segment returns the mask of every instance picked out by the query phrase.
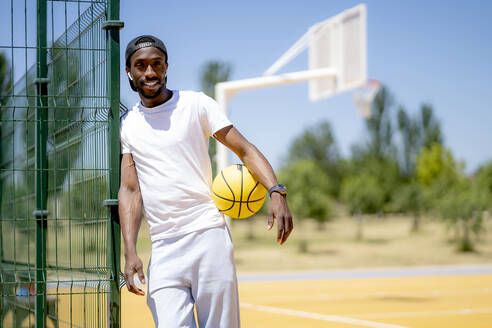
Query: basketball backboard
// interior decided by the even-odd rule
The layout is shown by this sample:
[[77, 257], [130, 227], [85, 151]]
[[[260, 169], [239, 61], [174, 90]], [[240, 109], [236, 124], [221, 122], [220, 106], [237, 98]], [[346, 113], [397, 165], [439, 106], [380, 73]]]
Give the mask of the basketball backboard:
[[315, 101], [365, 84], [367, 80], [366, 27], [366, 6], [362, 4], [345, 11], [327, 20], [317, 24], [310, 28], [308, 33], [309, 37], [309, 68], [312, 70], [323, 68], [334, 68], [337, 72], [336, 76], [332, 78], [318, 79], [310, 81], [309, 88], [309, 95], [311, 100]]
[[331, 76], [309, 80], [309, 97], [313, 102], [353, 88], [357, 88], [364, 85], [367, 79], [367, 13], [365, 4], [360, 4], [326, 20], [315, 24], [264, 73], [268, 76], [272, 75], [307, 48], [309, 52], [309, 71], [315, 72], [321, 69], [331, 69], [336, 73]]

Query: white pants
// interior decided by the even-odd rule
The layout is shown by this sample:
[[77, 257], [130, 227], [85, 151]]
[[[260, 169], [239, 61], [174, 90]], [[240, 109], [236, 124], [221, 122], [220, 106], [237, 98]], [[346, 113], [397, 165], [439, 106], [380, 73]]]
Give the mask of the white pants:
[[236, 328], [240, 327], [237, 281], [233, 255], [233, 247], [228, 228], [224, 225], [187, 234], [179, 237], [160, 240], [153, 242], [151, 259], [148, 270], [148, 291], [147, 302], [152, 312], [156, 328], [196, 327], [192, 305], [196, 304], [199, 328]]

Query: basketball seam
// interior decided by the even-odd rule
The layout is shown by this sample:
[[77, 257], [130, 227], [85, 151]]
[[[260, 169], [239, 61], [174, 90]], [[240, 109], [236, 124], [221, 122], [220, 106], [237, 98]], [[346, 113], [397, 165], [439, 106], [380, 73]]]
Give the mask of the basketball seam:
[[214, 194], [215, 196], [224, 200], [232, 202], [232, 204], [229, 208], [225, 209], [219, 209], [218, 207], [219, 211], [223, 212], [221, 211], [227, 211], [229, 210], [234, 206], [235, 202], [231, 200], [226, 199], [218, 195], [214, 192]]
[[[229, 185], [227, 181], [224, 176], [223, 172], [221, 170], [221, 175], [226, 185], [229, 189], [230, 190], [233, 197], [232, 204], [230, 208], [221, 211], [227, 211], [231, 209], [235, 204], [235, 197], [234, 193], [232, 189]], [[215, 195], [221, 198], [223, 198], [219, 196], [214, 192]], [[231, 201], [230, 199], [229, 201]]]
[[239, 206], [238, 215], [238, 219], [240, 216], [242, 204], [243, 188], [243, 183], [244, 171], [244, 167], [243, 165], [239, 165], [241, 166], [241, 190]]
[[213, 192], [214, 195], [219, 198], [223, 200], [231, 202], [246, 203], [251, 203], [260, 201], [264, 199], [266, 197], [263, 197], [259, 199], [243, 201], [237, 200], [239, 201], [233, 201], [235, 200], [228, 199], [217, 194], [218, 193]]
[[250, 209], [249, 204], [249, 200], [252, 194], [257, 187], [259, 183], [260, 182], [257, 182], [254, 187], [249, 194], [247, 200], [247, 204], [246, 202], [247, 207], [250, 212], [255, 213]]

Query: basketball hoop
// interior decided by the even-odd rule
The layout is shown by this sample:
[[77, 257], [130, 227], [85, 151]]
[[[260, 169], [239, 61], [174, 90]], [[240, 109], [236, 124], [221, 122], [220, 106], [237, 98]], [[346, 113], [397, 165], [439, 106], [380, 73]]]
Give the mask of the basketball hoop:
[[357, 109], [357, 112], [360, 117], [367, 119], [370, 117], [372, 104], [377, 94], [381, 87], [381, 83], [379, 81], [371, 79], [370, 81], [353, 93], [353, 100]]

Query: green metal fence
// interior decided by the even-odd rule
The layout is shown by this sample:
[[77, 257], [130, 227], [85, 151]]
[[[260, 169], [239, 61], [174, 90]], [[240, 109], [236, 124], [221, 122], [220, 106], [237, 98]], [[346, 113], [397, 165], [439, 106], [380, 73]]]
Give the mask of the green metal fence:
[[119, 284], [120, 234], [116, 203], [119, 180], [119, 65], [119, 0], [92, 1], [58, 0], [2, 0], [0, 19], [0, 168], [0, 327], [120, 327], [120, 288]]

